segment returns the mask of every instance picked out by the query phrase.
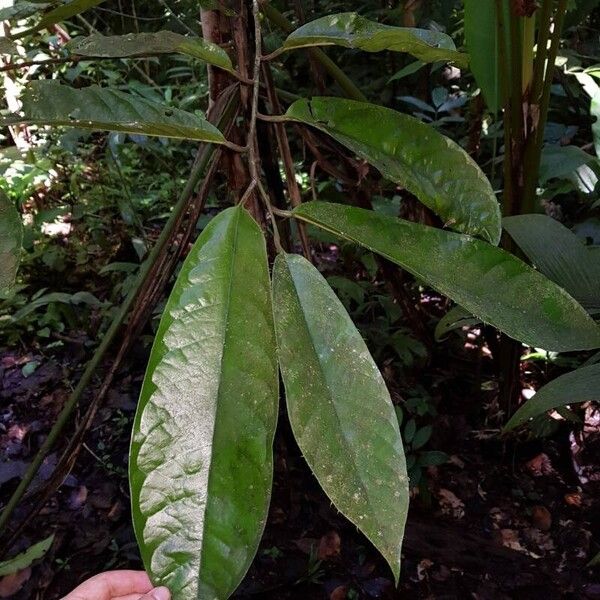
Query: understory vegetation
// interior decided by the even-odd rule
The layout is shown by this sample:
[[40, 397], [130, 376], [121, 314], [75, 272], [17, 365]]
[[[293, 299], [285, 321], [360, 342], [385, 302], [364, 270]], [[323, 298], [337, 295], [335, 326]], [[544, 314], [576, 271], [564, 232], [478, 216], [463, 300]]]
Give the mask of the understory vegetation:
[[0, 598], [61, 598], [87, 577], [107, 569], [146, 569], [155, 585], [168, 585], [174, 600], [242, 598], [600, 598], [600, 525], [600, 325], [600, 3], [596, 0], [414, 0], [349, 3], [281, 0], [49, 0], [0, 2], [0, 67], [4, 98], [0, 117]]

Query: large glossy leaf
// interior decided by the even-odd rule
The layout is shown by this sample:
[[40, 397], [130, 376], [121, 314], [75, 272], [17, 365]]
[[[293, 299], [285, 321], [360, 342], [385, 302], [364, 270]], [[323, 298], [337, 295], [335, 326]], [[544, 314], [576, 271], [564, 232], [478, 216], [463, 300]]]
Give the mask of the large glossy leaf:
[[568, 351], [600, 347], [600, 329], [582, 307], [563, 289], [516, 257], [501, 249], [471, 237], [381, 215], [374, 212], [347, 206], [320, 202], [309, 202], [294, 210], [296, 217], [360, 244], [398, 264], [484, 321], [493, 325], [512, 337], [532, 346], [557, 351]]
[[490, 184], [481, 170], [462, 148], [429, 126], [410, 116], [373, 104], [337, 98], [315, 98], [310, 101], [302, 99], [293, 103], [286, 113], [289, 118], [311, 125], [327, 133], [358, 155], [378, 168], [385, 177], [403, 186], [442, 218], [451, 228], [484, 238], [493, 243], [498, 243], [501, 231], [500, 209]]
[[20, 260], [21, 247], [23, 231], [22, 222], [21, 218], [12, 201], [7, 198], [4, 192], [0, 189], [0, 294], [4, 294], [12, 289]]
[[451, 61], [464, 66], [468, 61], [468, 55], [457, 51], [454, 43], [449, 36], [438, 31], [390, 26], [371, 21], [353, 12], [347, 12], [322, 17], [306, 24], [297, 29], [288, 36], [283, 45], [287, 49], [316, 46], [333, 45], [363, 50], [369, 52], [379, 52], [385, 50], [408, 53], [424, 62]]
[[538, 390], [536, 394], [524, 403], [515, 413], [506, 425], [505, 430], [513, 429], [529, 420], [546, 412], [570, 404], [600, 400], [600, 362], [592, 365], [580, 368], [555, 379]]
[[107, 130], [184, 139], [199, 140], [222, 144], [225, 140], [221, 132], [206, 120], [190, 113], [112, 89], [95, 86], [79, 89], [74, 89], [52, 80], [32, 81], [22, 97], [22, 109], [20, 113], [0, 119], [0, 125], [8, 125], [18, 123], [28, 123], [42, 125], [67, 126], [97, 130]]
[[539, 270], [566, 290], [587, 309], [596, 310], [600, 309], [600, 257], [596, 251], [586, 247], [581, 239], [562, 224], [547, 215], [537, 214], [529, 214], [507, 217], [503, 221], [503, 226], [525, 254]]
[[233, 67], [230, 59], [226, 52], [218, 45], [200, 38], [193, 38], [169, 31], [158, 31], [160, 32], [148, 33], [130, 34], [118, 36], [105, 36], [101, 34], [95, 34], [85, 37], [79, 37], [70, 42], [67, 47], [74, 54], [81, 56], [107, 58], [130, 57], [177, 53], [188, 55], [205, 61], [228, 71], [232, 71]]
[[409, 498], [405, 459], [396, 415], [384, 382], [363, 340], [343, 306], [325, 280], [311, 264], [299, 255], [281, 255], [276, 258], [273, 274], [273, 301], [280, 367], [285, 387], [289, 418], [296, 440], [315, 476], [336, 507], [362, 531], [386, 558], [397, 580], [399, 575], [401, 548]]
[[267, 515], [272, 479], [272, 446], [277, 416], [278, 378], [266, 248], [261, 230], [243, 208], [227, 208], [210, 222], [188, 255], [163, 314], [147, 368], [134, 425], [130, 461], [130, 479], [134, 527], [146, 569], [151, 573], [154, 583], [168, 586], [175, 600], [226, 598], [234, 591], [247, 570], [256, 551]]

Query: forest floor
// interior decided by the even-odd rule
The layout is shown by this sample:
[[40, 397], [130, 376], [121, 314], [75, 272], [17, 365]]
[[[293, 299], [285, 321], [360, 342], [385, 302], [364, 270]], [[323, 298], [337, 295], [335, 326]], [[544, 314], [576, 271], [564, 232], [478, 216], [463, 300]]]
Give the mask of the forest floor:
[[[600, 415], [589, 407], [582, 436], [575, 438], [565, 429], [550, 437], [522, 443], [501, 438], [488, 417], [494, 412], [494, 391], [473, 393], [474, 352], [447, 343], [436, 346], [427, 374], [436, 394], [438, 415], [429, 447], [448, 453], [449, 463], [427, 469], [420, 492], [413, 497], [408, 521], [401, 580], [396, 590], [389, 569], [364, 537], [334, 509], [311, 474], [293, 440], [285, 413], [281, 412], [275, 447], [275, 483], [268, 523], [257, 557], [235, 597], [269, 599], [433, 598], [438, 599], [600, 599], [600, 572], [586, 567], [600, 540]], [[56, 540], [44, 560], [16, 576], [0, 577], [0, 598], [58, 599], [84, 579], [103, 570], [141, 567], [131, 524], [126, 470], [130, 429], [147, 354], [140, 348], [130, 354], [98, 414], [73, 471], [36, 517], [28, 522], [11, 555], [53, 532]], [[0, 502], [5, 503], [66, 399], [73, 376], [72, 368], [82, 359], [83, 338], [72, 337], [54, 354], [4, 350], [0, 351]], [[33, 488], [40, 490], [51, 472], [65, 441], [47, 459]], [[22, 521], [36, 501], [35, 492], [22, 503], [12, 523]], [[38, 364], [34, 371], [25, 367], [33, 362]]]

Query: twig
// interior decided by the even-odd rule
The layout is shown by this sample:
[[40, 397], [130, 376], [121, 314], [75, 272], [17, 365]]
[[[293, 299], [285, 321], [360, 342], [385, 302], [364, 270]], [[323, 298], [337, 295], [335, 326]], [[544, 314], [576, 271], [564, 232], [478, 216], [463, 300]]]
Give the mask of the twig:
[[[285, 128], [282, 122], [277, 120], [272, 120], [279, 150], [283, 163], [290, 204], [295, 208], [302, 203], [301, 193], [296, 178], [296, 173], [287, 135]], [[281, 113], [281, 108], [273, 80], [270, 65], [263, 63], [262, 67], [267, 94], [267, 99], [270, 104], [272, 112]], [[311, 260], [310, 246], [304, 222], [297, 222], [298, 231], [305, 258]], [[265, 120], [269, 121], [272, 119], [268, 118]]]
[[253, 87], [250, 121], [249, 125], [247, 146], [248, 150], [248, 160], [251, 179], [254, 181], [261, 197], [270, 216], [273, 233], [274, 244], [278, 252], [284, 252], [281, 242], [280, 236], [270, 200], [260, 180], [259, 167], [259, 159], [257, 150], [256, 127], [260, 86], [260, 74], [262, 55], [262, 33], [260, 21], [260, 10], [258, 0], [253, 0], [253, 11], [255, 46], [254, 55], [253, 78], [254, 82]]

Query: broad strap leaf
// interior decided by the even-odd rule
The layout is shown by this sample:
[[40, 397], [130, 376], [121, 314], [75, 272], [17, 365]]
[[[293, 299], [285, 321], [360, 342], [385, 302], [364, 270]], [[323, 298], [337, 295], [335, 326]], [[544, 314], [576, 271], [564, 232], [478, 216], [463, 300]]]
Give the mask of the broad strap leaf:
[[378, 214], [372, 211], [342, 205], [320, 202], [306, 203], [294, 210], [294, 216], [359, 244], [391, 260], [451, 299], [478, 318], [493, 325], [510, 336], [531, 346], [557, 351], [570, 351], [596, 348], [600, 346], [600, 329], [579, 303], [562, 288], [528, 265], [508, 252], [472, 237]]
[[386, 50], [408, 53], [426, 63], [438, 61], [454, 62], [465, 67], [468, 62], [468, 55], [457, 51], [453, 40], [447, 35], [441, 32], [422, 29], [398, 27], [381, 24], [367, 19], [353, 12], [347, 12], [322, 17], [303, 25], [288, 36], [283, 45], [284, 49], [291, 49], [315, 46], [335, 45], [347, 48], [354, 48], [369, 52], [378, 52]]
[[117, 36], [106, 36], [99, 34], [76, 38], [67, 45], [68, 50], [73, 54], [86, 57], [111, 58], [132, 57], [162, 54], [180, 53], [199, 59], [228, 71], [233, 71], [233, 67], [230, 59], [226, 52], [219, 46], [209, 41], [199, 38], [187, 37], [171, 31], [160, 31], [152, 33], [129, 34]]
[[588, 310], [600, 311], [600, 255], [598, 250], [586, 247], [580, 238], [562, 224], [547, 215], [537, 214], [528, 214], [503, 218], [503, 226], [536, 268], [566, 290]]
[[265, 241], [260, 228], [243, 208], [229, 208], [213, 219], [199, 237], [185, 261], [162, 316], [145, 377], [134, 424], [130, 460], [130, 480], [134, 527], [144, 563], [154, 582], [168, 586], [175, 600], [226, 598], [236, 589], [254, 557], [266, 521], [272, 481], [272, 445], [277, 418], [278, 378], [269, 278]]
[[563, 146], [552, 144], [544, 147], [542, 150], [539, 173], [539, 183], [543, 184], [554, 178], [570, 178], [577, 170], [577, 169], [592, 162], [597, 163], [597, 159], [580, 148], [576, 146], [572, 145]]
[[600, 362], [589, 366], [582, 367], [555, 379], [538, 390], [536, 394], [524, 403], [515, 413], [505, 426], [504, 430], [510, 430], [525, 423], [530, 419], [546, 412], [566, 405], [600, 400]]
[[337, 98], [323, 97], [296, 101], [289, 108], [286, 114], [290, 119], [311, 125], [325, 132], [359, 156], [379, 169], [383, 176], [403, 186], [437, 214], [453, 229], [483, 238], [495, 244], [499, 242], [501, 230], [500, 208], [489, 181], [478, 166], [461, 147], [429, 126], [410, 116], [373, 104]]
[[23, 232], [23, 227], [20, 215], [16, 209], [13, 202], [9, 200], [4, 192], [0, 189], [0, 294], [5, 294], [10, 291], [13, 286], [19, 265]]
[[499, 45], [497, 31], [497, 13], [496, 2], [491, 2], [482, 9], [481, 0], [464, 0], [464, 27], [465, 43], [469, 54], [470, 68], [490, 110], [495, 113], [499, 110], [502, 104], [502, 94], [500, 86], [499, 65]]
[[30, 83], [22, 97], [22, 109], [19, 114], [10, 115], [0, 120], [0, 125], [9, 125], [17, 123], [26, 123], [42, 125], [65, 126], [96, 130], [106, 130], [183, 139], [198, 140], [220, 144], [226, 140], [221, 132], [206, 120], [193, 114], [112, 89], [95, 86], [79, 89], [71, 88], [53, 80], [42, 80]]
[[397, 580], [399, 576], [401, 548], [409, 500], [405, 459], [396, 415], [384, 382], [363, 340], [343, 306], [325, 280], [309, 262], [297, 255], [281, 254], [276, 259], [273, 272], [273, 301], [280, 368], [285, 387], [289, 418], [296, 440], [315, 476], [336, 507], [365, 534], [387, 560]]

